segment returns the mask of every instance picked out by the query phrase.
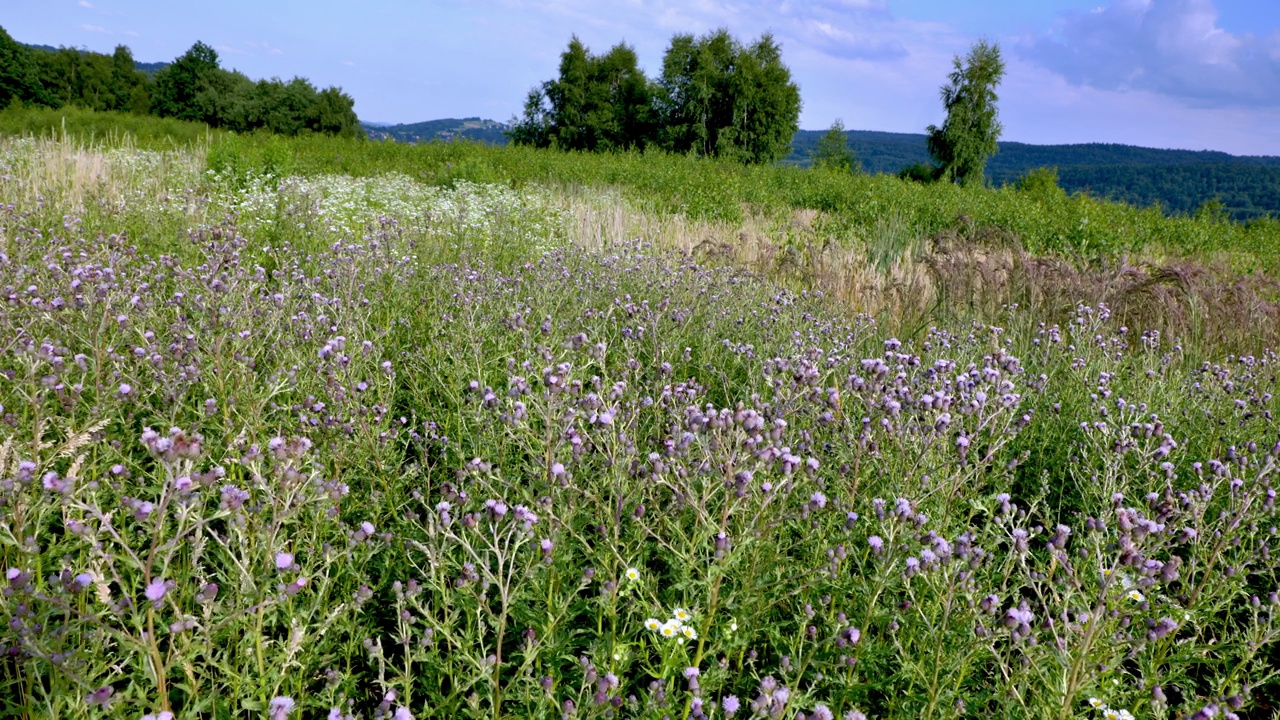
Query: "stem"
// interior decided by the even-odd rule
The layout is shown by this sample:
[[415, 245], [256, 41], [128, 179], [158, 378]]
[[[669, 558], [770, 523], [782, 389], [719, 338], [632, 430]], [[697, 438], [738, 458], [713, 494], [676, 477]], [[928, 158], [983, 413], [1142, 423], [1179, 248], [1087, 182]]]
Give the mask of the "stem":
[[156, 681], [157, 690], [161, 700], [161, 710], [168, 711], [170, 707], [166, 683], [166, 670], [157, 645], [154, 624], [155, 609], [153, 605], [148, 608], [147, 616], [148, 632], [147, 639], [150, 656]]
[[1098, 632], [1102, 625], [1105, 609], [1105, 602], [1101, 602], [1095, 607], [1090, 619], [1091, 624], [1078, 653], [1072, 663], [1068, 678], [1067, 685], [1064, 689], [1062, 704], [1058, 716], [1060, 720], [1067, 720], [1072, 714], [1071, 707], [1084, 663]]

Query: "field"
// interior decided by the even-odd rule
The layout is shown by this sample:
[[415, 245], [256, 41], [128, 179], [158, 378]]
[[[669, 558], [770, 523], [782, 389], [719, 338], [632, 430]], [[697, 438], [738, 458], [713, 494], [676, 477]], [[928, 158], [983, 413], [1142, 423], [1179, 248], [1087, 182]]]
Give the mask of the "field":
[[413, 147], [310, 138], [209, 137], [169, 146], [71, 134], [0, 138], [0, 522], [0, 656], [0, 717], [601, 717], [936, 718], [1275, 717], [1280, 557], [1274, 555], [1277, 355], [1271, 351], [1277, 224], [1174, 218], [1049, 192], [977, 191], [777, 168], [747, 169], [664, 156], [593, 157], [462, 145]]

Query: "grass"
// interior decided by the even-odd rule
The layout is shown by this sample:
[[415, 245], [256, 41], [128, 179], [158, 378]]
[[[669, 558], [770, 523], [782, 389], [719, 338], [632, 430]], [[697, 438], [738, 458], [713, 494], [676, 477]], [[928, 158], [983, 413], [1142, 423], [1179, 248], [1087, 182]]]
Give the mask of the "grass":
[[[881, 214], [862, 236], [830, 234], [843, 221], [818, 207], [753, 206], [739, 215], [671, 211], [618, 177], [697, 167], [684, 158], [618, 158], [608, 182], [568, 175], [548, 185], [537, 172], [606, 160], [460, 148], [247, 140], [161, 151], [68, 140], [3, 140], [0, 281], [6, 300], [0, 360], [0, 550], [6, 601], [0, 608], [0, 713], [8, 716], [351, 717], [789, 717], [1104, 717], [1103, 709], [1145, 717], [1275, 713], [1280, 562], [1274, 555], [1277, 356], [1267, 351], [1230, 355], [1202, 331], [1197, 344], [1129, 322], [1122, 308], [1046, 300], [999, 307], [977, 261], [1069, 266], [1085, 292], [1103, 271], [1028, 251], [978, 221], [933, 231], [917, 209]], [[945, 313], [904, 307], [908, 291], [891, 285], [950, 258]], [[837, 259], [880, 286], [820, 293]], [[848, 310], [847, 297], [885, 305], [884, 321]], [[763, 177], [721, 166], [705, 165], [707, 177]], [[421, 164], [376, 166], [381, 153]]]
[[206, 124], [120, 112], [96, 111], [70, 106], [58, 109], [37, 107], [26, 107], [15, 104], [0, 111], [0, 135], [42, 137], [72, 137], [82, 142], [92, 143], [103, 142], [116, 146], [123, 143], [152, 149], [177, 148], [192, 144], [207, 143], [211, 140], [223, 136], [221, 132], [211, 130]]

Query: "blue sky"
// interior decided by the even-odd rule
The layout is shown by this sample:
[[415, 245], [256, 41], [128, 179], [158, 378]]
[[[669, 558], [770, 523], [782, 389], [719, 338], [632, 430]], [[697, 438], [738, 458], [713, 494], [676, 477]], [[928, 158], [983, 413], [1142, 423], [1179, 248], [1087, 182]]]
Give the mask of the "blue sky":
[[218, 49], [223, 63], [256, 78], [306, 76], [319, 86], [339, 85], [354, 97], [361, 119], [394, 123], [475, 115], [506, 121], [519, 110], [528, 88], [555, 75], [558, 57], [573, 32], [598, 53], [622, 40], [634, 46], [649, 75], [655, 76], [672, 33], [701, 33], [724, 26], [746, 41], [768, 30], [782, 43], [784, 59], [802, 90], [802, 128], [823, 129], [838, 117], [850, 128], [917, 133], [943, 117], [938, 94], [953, 57], [983, 37], [1001, 44], [1009, 69], [999, 93], [1004, 139], [1035, 143], [1114, 142], [1280, 156], [1280, 0], [537, 0], [206, 0], [197, 4], [167, 0], [0, 0], [0, 24], [19, 41], [109, 51], [117, 44], [128, 44], [141, 61], [171, 60], [200, 39]]

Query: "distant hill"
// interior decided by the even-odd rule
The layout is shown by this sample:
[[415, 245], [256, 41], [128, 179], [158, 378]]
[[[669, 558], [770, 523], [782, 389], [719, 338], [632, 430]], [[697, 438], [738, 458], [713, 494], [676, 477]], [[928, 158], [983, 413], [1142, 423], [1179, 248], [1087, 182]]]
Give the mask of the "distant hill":
[[[1058, 167], [1060, 185], [1070, 193], [1083, 192], [1140, 206], [1160, 205], [1168, 214], [1193, 214], [1204, 202], [1217, 198], [1233, 219], [1244, 221], [1269, 215], [1280, 218], [1280, 156], [1235, 156], [1222, 152], [1155, 149], [1119, 144], [1036, 145], [1014, 142], [1000, 142], [1000, 150], [988, 163], [986, 174], [990, 182], [996, 186], [1014, 182], [1036, 167]], [[849, 147], [856, 151], [865, 171], [873, 173], [894, 173], [911, 164], [929, 162], [925, 135], [868, 131], [847, 131]], [[794, 136], [791, 154], [782, 162], [804, 166], [824, 131], [800, 131]]]
[[[171, 64], [167, 62], [155, 62], [149, 63], [139, 62], [135, 60], [134, 64], [136, 69], [152, 75]], [[19, 43], [25, 47], [32, 50], [44, 52], [58, 52], [59, 48], [53, 47], [48, 45]]]
[[381, 140], [389, 139], [401, 142], [429, 142], [435, 140], [449, 141], [458, 138], [486, 143], [503, 145], [508, 142], [504, 132], [509, 128], [506, 124], [477, 117], [458, 119], [442, 119], [409, 124], [401, 124], [389, 125], [380, 123], [362, 122], [362, 126], [370, 138]]

